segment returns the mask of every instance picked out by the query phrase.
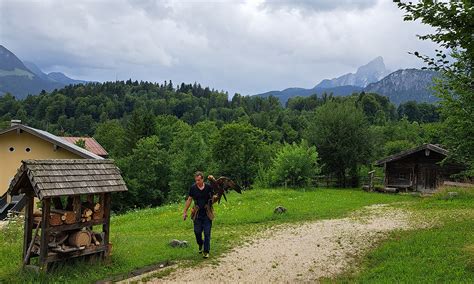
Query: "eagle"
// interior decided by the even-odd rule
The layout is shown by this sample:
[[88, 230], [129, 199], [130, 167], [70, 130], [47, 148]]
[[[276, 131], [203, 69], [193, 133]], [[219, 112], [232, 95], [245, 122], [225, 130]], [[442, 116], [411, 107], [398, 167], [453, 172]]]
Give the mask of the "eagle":
[[227, 199], [225, 193], [230, 191], [232, 189], [241, 194], [242, 190], [240, 186], [235, 182], [229, 178], [224, 176], [222, 176], [217, 179], [213, 178], [215, 177], [209, 174], [208, 179], [213, 190], [213, 195], [215, 196], [213, 202], [217, 202], [216, 201], [220, 204], [221, 196], [222, 198], [222, 195], [227, 202]]

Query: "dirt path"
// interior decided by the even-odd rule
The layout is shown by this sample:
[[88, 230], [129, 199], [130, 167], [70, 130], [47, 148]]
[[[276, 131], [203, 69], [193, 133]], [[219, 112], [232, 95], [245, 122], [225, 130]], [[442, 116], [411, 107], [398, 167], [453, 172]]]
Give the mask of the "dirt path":
[[[407, 229], [411, 227], [409, 219], [409, 212], [382, 205], [375, 205], [356, 212], [350, 217], [340, 219], [324, 220], [296, 225], [280, 225], [265, 232], [255, 239], [230, 251], [216, 261], [207, 260], [197, 267], [189, 268], [179, 268], [169, 275], [162, 279], [154, 279], [150, 282], [162, 283], [167, 282], [304, 282], [313, 281], [325, 277], [333, 277], [349, 269], [357, 257], [367, 252], [373, 245], [390, 231], [398, 229]], [[141, 278], [128, 280], [139, 280]]]

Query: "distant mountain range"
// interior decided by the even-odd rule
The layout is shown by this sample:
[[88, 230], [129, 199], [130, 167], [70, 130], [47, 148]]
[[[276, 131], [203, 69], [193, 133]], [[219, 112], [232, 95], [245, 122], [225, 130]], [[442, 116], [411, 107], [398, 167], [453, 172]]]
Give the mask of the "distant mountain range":
[[56, 89], [58, 89], [70, 84], [74, 84], [89, 83], [86, 81], [72, 79], [59, 72], [52, 72], [48, 74], [42, 72], [33, 62], [23, 62], [14, 54], [2, 45], [0, 45], [0, 96], [8, 92], [12, 94], [19, 99], [25, 98], [29, 94], [38, 95], [42, 90], [49, 91]]
[[414, 69], [404, 69], [393, 72], [391, 72], [386, 68], [382, 57], [378, 57], [368, 63], [358, 68], [356, 73], [349, 73], [336, 78], [323, 80], [314, 87], [310, 89], [298, 88], [290, 88], [279, 91], [272, 91], [255, 95], [262, 97], [274, 96], [278, 98], [282, 104], [285, 104], [289, 98], [297, 96], [309, 96], [315, 94], [320, 95], [324, 93], [330, 94], [331, 93], [336, 96], [344, 96], [363, 91], [368, 92], [372, 92], [389, 97], [390, 101], [397, 104], [412, 100], [420, 102], [434, 102], [438, 99], [433, 95], [431, 88], [433, 79], [437, 72]]

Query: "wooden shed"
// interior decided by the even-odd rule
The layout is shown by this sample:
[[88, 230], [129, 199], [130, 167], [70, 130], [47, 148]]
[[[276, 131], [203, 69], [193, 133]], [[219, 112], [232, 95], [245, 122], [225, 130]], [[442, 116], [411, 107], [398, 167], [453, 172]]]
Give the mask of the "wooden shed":
[[451, 175], [461, 172], [465, 167], [457, 164], [447, 163], [441, 165], [441, 162], [447, 157], [448, 151], [438, 145], [430, 144], [425, 144], [418, 147], [401, 152], [390, 156], [376, 162], [376, 166], [383, 166], [385, 174], [384, 181], [384, 187], [389, 188], [427, 192], [434, 191], [445, 181], [450, 180]]
[[[112, 192], [128, 191], [119, 169], [114, 164], [113, 160], [78, 159], [62, 160], [23, 160], [22, 164], [10, 185], [8, 191], [10, 195], [25, 194], [26, 198], [24, 230], [23, 261], [24, 265], [29, 265], [32, 258], [39, 257], [37, 264], [41, 269], [47, 269], [49, 263], [80, 256], [93, 255], [105, 258], [110, 254], [111, 246], [109, 242], [111, 197]], [[35, 198], [39, 199], [41, 211], [35, 212]]]

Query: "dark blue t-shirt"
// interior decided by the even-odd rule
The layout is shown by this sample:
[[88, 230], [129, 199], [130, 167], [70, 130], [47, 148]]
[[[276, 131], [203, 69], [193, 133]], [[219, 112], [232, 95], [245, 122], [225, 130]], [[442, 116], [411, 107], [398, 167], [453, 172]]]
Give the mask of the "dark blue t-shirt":
[[192, 185], [189, 190], [189, 194], [193, 199], [195, 203], [199, 208], [199, 216], [206, 216], [206, 211], [204, 207], [211, 199], [212, 201], [212, 189], [210, 185], [206, 183], [204, 183], [204, 187], [201, 191], [196, 184]]

